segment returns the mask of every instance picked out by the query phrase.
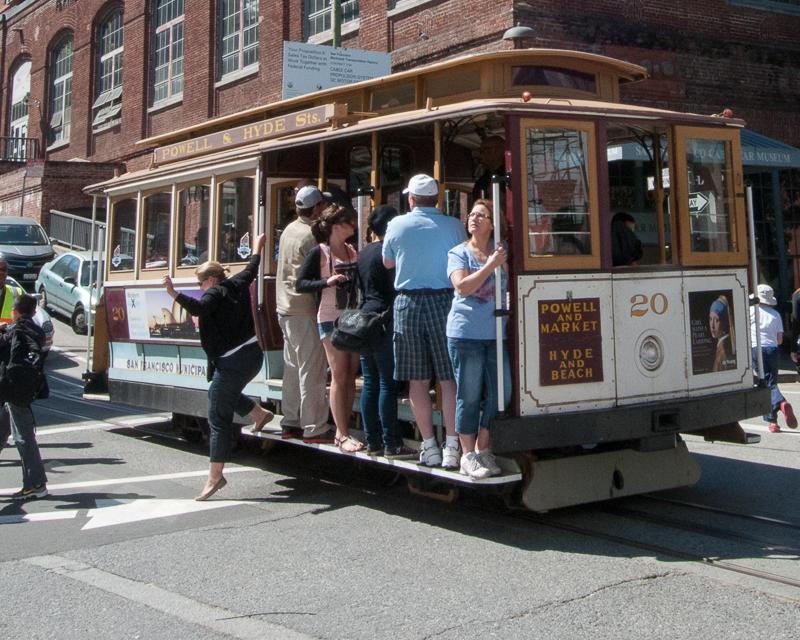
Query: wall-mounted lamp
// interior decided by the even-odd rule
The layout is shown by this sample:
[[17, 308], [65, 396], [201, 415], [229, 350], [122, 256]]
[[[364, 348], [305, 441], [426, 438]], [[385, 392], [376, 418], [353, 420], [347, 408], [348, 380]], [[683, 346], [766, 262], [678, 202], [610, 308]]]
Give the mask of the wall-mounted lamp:
[[38, 108], [40, 105], [40, 100], [37, 99], [30, 96], [28, 93], [23, 99], [23, 103], [28, 107], [34, 107]]
[[533, 36], [535, 32], [533, 28], [525, 26], [517, 25], [506, 30], [502, 36], [502, 40], [512, 41], [515, 49], [519, 47], [520, 41]]

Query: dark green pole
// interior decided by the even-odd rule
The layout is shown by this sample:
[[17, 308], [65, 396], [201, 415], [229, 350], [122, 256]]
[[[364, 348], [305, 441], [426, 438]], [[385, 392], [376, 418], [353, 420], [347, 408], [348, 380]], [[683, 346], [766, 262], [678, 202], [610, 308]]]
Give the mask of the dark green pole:
[[332, 43], [334, 47], [341, 47], [341, 31], [342, 13], [341, 0], [332, 0], [331, 10], [332, 12]]

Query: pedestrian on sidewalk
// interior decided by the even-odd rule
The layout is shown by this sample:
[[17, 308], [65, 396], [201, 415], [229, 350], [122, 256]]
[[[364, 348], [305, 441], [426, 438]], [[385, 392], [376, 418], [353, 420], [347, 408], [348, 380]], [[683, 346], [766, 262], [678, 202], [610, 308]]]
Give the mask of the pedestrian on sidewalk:
[[43, 347], [45, 343], [45, 333], [33, 320], [37, 303], [33, 296], [24, 294], [17, 297], [13, 304], [11, 314], [12, 323], [0, 325], [0, 400], [2, 404], [0, 411], [0, 442], [5, 443], [10, 433], [12, 434], [21, 460], [23, 483], [22, 489], [11, 496], [16, 500], [26, 500], [46, 497], [48, 493], [46, 485], [47, 479], [35, 435], [35, 421], [31, 406], [32, 402], [47, 388], [43, 366]]
[[[768, 423], [769, 432], [777, 433], [781, 430], [777, 422], [778, 411], [783, 412], [788, 428], [797, 428], [798, 422], [791, 405], [782, 394], [778, 387], [779, 359], [779, 347], [783, 340], [783, 323], [780, 315], [775, 308], [777, 301], [774, 295], [773, 288], [765, 284], [760, 284], [757, 288], [757, 303], [750, 308], [751, 343], [752, 347], [753, 368], [756, 372], [758, 366], [757, 355], [757, 330], [759, 335], [763, 367], [763, 377], [771, 392], [771, 412], [763, 416], [764, 421]], [[758, 323], [756, 323], [756, 307], [758, 307]]]
[[263, 367], [263, 353], [256, 339], [249, 287], [257, 275], [266, 238], [262, 233], [256, 238], [249, 264], [240, 273], [228, 278], [223, 267], [216, 261], [205, 262], [196, 269], [197, 283], [203, 292], [199, 300], [176, 291], [169, 276], [164, 276], [162, 283], [169, 295], [190, 314], [199, 318], [200, 343], [208, 358], [208, 411], [210, 459], [208, 480], [195, 501], [205, 501], [228, 483], [223, 474], [225, 462], [229, 461], [232, 447], [234, 412], [249, 417], [254, 421], [252, 432], [258, 432], [274, 417], [272, 412], [263, 408], [256, 402], [241, 393], [244, 388]]

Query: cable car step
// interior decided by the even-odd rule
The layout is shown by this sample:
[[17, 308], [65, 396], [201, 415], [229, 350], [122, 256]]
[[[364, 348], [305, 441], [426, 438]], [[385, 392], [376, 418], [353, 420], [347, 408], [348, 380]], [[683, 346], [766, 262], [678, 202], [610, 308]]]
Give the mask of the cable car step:
[[498, 476], [477, 480], [460, 474], [458, 470], [448, 470], [436, 467], [426, 467], [413, 460], [405, 460], [389, 459], [382, 456], [370, 456], [364, 451], [352, 453], [342, 452], [334, 444], [307, 443], [299, 439], [293, 438], [283, 439], [279, 425], [281, 416], [276, 415], [261, 432], [252, 433], [249, 426], [242, 428], [241, 432], [244, 436], [282, 442], [298, 446], [313, 448], [328, 453], [357, 458], [360, 460], [393, 468], [399, 471], [425, 475], [463, 485], [474, 486], [485, 486], [514, 484], [522, 481], [522, 473], [515, 461], [508, 458], [497, 457], [498, 464], [503, 468], [503, 473]]

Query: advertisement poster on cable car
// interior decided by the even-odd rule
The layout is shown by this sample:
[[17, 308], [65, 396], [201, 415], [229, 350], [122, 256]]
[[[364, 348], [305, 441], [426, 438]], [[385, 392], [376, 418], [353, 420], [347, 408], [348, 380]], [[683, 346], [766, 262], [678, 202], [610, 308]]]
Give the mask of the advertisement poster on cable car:
[[[200, 341], [197, 319], [191, 316], [167, 294], [163, 288], [153, 289], [117, 289], [109, 288], [106, 292], [106, 303], [108, 310], [109, 335], [115, 340], [152, 341], [170, 341], [181, 340]], [[183, 294], [198, 299], [202, 296], [202, 291], [197, 288], [180, 290]]]
[[688, 296], [690, 318], [692, 371], [694, 375], [737, 369], [736, 342], [734, 332], [735, 324], [732, 289], [710, 291], [690, 292]]

